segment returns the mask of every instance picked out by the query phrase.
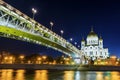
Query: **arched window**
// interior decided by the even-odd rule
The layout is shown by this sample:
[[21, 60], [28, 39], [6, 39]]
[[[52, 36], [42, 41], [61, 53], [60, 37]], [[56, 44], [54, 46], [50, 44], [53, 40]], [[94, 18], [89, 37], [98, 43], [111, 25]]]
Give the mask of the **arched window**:
[[90, 55], [93, 55], [93, 51], [90, 51]]

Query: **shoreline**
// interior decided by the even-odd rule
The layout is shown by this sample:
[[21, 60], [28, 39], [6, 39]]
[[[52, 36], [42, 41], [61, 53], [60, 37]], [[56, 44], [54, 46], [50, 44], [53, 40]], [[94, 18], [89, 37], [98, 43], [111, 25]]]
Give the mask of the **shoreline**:
[[63, 65], [59, 64], [55, 65], [41, 64], [0, 64], [0, 69], [28, 69], [43, 70], [73, 70], [88, 71], [120, 71], [120, 66], [104, 65], [106, 66], [102, 65]]

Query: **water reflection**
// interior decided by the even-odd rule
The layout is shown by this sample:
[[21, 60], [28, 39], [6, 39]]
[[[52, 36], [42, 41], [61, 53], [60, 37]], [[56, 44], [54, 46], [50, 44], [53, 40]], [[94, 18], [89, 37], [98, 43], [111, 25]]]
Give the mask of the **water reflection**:
[[74, 71], [64, 71], [64, 75], [63, 79], [66, 80], [74, 80]]
[[104, 80], [103, 77], [103, 72], [96, 72], [97, 76], [96, 74], [96, 80]]
[[75, 80], [80, 80], [80, 71], [76, 71], [75, 76]]
[[120, 80], [120, 72], [112, 71], [114, 72], [96, 72], [97, 76], [96, 75], [96, 80]]
[[13, 70], [11, 69], [6, 70], [2, 69], [1, 72], [0, 80], [13, 80]]
[[17, 69], [16, 74], [15, 80], [25, 80], [25, 74], [24, 76], [25, 70], [18, 70]]
[[[80, 79], [79, 80], [87, 80], [87, 72], [85, 71], [81, 71], [83, 72], [79, 71], [80, 73]], [[79, 79], [75, 79], [77, 80]]]
[[48, 73], [47, 75], [48, 71], [46, 70], [36, 70], [35, 72], [35, 76], [34, 80], [48, 80]]
[[111, 80], [120, 80], [120, 72], [111, 72]]
[[19, 70], [5, 69], [1, 69], [0, 72], [0, 80], [120, 80], [120, 72], [115, 71], [109, 72], [111, 71], [105, 71], [107, 72], [102, 71], [96, 72], [98, 71], [56, 71], [40, 70], [29, 71], [25, 70]]
[[112, 72], [108, 72], [108, 71], [104, 73], [104, 80], [110, 80], [110, 75], [111, 77], [110, 73]]
[[87, 72], [74, 71], [64, 71], [64, 75], [63, 79], [66, 80], [87, 80], [86, 77]]
[[92, 71], [88, 71], [90, 72], [87, 72], [86, 76], [86, 80], [96, 80], [96, 72]]

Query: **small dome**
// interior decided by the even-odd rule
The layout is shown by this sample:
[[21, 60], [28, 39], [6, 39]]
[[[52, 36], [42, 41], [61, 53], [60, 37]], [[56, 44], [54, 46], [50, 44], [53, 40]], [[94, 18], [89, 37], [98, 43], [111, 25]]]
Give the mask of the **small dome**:
[[82, 38], [81, 42], [85, 42], [84, 38]]
[[102, 41], [103, 40], [101, 36], [100, 36], [99, 40]]

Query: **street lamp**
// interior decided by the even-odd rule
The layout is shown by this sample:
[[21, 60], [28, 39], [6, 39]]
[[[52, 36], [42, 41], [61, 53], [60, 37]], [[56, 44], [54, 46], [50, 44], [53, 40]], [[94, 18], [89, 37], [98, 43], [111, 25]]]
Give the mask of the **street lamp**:
[[47, 57], [48, 56], [43, 56], [41, 57], [45, 60]]
[[23, 62], [23, 60], [25, 56], [24, 55], [20, 55], [20, 57], [19, 57], [21, 61], [22, 64]]
[[33, 17], [32, 17], [34, 20], [34, 17], [37, 12], [38, 11], [34, 8], [32, 8]]
[[78, 47], [79, 48], [80, 48], [79, 44]]
[[73, 40], [73, 38], [70, 38], [71, 43]]
[[41, 59], [42, 58], [38, 57], [37, 60], [40, 61]]
[[40, 64], [41, 62], [41, 57], [38, 57], [37, 59], [37, 63]]
[[77, 45], [77, 42], [73, 43], [76, 45]]
[[47, 56], [42, 56], [43, 60], [43, 62], [42, 60], [43, 64], [45, 64]]
[[61, 37], [63, 35], [64, 31], [63, 30], [59, 31], [61, 32]]
[[54, 24], [54, 23], [50, 21], [51, 31], [52, 29], [52, 28]]

